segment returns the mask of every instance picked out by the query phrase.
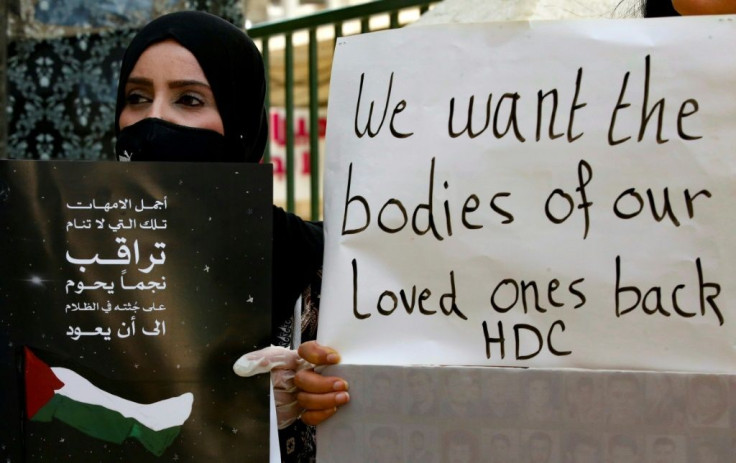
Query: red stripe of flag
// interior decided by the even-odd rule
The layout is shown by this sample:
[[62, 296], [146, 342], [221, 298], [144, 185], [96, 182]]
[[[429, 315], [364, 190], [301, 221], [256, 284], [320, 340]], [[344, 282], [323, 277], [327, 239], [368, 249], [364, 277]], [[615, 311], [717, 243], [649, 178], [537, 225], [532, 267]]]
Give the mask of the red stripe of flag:
[[30, 419], [55, 395], [55, 391], [64, 386], [64, 385], [47, 365], [32, 353], [28, 348], [24, 347], [25, 365], [24, 369], [25, 381], [26, 404], [27, 418]]

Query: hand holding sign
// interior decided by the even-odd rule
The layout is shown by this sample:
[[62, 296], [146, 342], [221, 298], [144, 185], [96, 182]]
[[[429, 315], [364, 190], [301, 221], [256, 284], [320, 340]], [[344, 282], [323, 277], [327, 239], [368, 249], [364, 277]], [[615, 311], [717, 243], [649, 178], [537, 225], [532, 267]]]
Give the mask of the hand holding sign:
[[[310, 425], [317, 425], [336, 413], [338, 407], [347, 403], [350, 399], [348, 391], [348, 383], [341, 378], [329, 376], [323, 376], [313, 369], [297, 371], [294, 382], [300, 391], [297, 395], [299, 403], [304, 409], [301, 416], [302, 421]], [[339, 354], [333, 349], [320, 345], [315, 341], [309, 341], [299, 346], [299, 355], [306, 361], [318, 366], [337, 364], [340, 360]]]

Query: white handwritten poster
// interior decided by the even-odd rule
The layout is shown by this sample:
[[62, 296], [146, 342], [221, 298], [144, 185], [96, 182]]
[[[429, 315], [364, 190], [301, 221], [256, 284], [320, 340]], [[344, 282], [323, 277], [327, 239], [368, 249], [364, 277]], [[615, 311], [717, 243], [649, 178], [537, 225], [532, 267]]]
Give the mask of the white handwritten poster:
[[4, 161], [0, 163], [0, 256], [0, 342], [2, 384], [0, 444], [9, 461], [72, 461], [103, 460], [136, 461], [180, 460], [199, 461], [268, 461], [268, 378], [243, 379], [232, 374], [232, 363], [245, 352], [268, 344], [270, 336], [271, 168], [238, 164], [135, 163]]
[[733, 372], [736, 361], [736, 256], [734, 198], [736, 194], [736, 106], [736, 59], [724, 52], [736, 42], [736, 18], [729, 16], [654, 20], [532, 22], [418, 27], [338, 39], [328, 114], [326, 174], [326, 253], [319, 340], [340, 350], [344, 363], [487, 365]]

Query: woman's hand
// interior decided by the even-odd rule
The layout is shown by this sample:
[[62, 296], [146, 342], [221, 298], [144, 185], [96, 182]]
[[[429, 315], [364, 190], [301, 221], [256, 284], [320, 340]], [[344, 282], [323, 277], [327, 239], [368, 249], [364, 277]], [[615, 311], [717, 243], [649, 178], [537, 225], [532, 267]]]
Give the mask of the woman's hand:
[[[308, 425], [318, 425], [337, 412], [337, 407], [345, 404], [350, 400], [347, 381], [337, 377], [323, 376], [312, 368], [298, 370], [294, 379], [294, 383], [299, 390], [297, 397], [298, 402], [302, 409], [301, 420]], [[316, 341], [310, 341], [302, 344], [298, 350], [299, 356], [307, 362], [317, 366], [337, 364], [340, 360], [339, 354], [335, 350], [328, 347], [319, 345]]]
[[285, 429], [300, 417], [302, 409], [297, 400], [298, 389], [294, 383], [294, 378], [298, 370], [314, 367], [301, 359], [295, 350], [275, 346], [271, 346], [266, 348], [248, 353], [237, 360], [233, 366], [234, 372], [240, 376], [251, 376], [262, 373], [270, 372], [274, 393], [278, 426], [278, 429]]

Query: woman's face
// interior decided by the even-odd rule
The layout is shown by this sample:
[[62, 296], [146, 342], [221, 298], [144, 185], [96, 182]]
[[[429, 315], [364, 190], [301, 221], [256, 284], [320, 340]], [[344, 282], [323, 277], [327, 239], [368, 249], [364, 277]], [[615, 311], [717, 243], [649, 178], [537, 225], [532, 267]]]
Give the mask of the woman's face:
[[736, 0], [673, 0], [672, 2], [675, 9], [682, 15], [697, 15], [720, 14], [727, 14], [736, 13]]
[[125, 104], [119, 118], [119, 126], [121, 130], [146, 118], [157, 118], [179, 125], [198, 128], [209, 129], [224, 135], [223, 123], [217, 108], [212, 90], [198, 62], [193, 54], [173, 40], [167, 40], [150, 46], [140, 56], [129, 76], [125, 86]]

